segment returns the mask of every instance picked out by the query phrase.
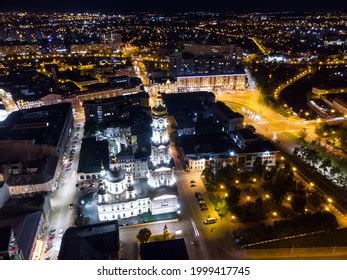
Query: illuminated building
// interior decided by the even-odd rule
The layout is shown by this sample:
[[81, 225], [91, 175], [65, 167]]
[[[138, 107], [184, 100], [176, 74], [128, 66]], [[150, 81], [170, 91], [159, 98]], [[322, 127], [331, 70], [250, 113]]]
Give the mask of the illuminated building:
[[102, 221], [128, 218], [148, 213], [154, 215], [169, 213], [174, 213], [178, 210], [177, 189], [175, 182], [174, 171], [171, 165], [171, 158], [169, 154], [169, 140], [167, 132], [168, 125], [167, 118], [167, 110], [160, 95], [156, 104], [152, 109], [152, 127], [151, 150], [148, 178], [135, 178], [134, 173], [134, 169], [129, 161], [124, 161], [122, 169], [117, 158], [112, 158], [109, 166], [109, 170], [103, 170], [99, 173], [102, 179], [102, 184], [98, 192], [98, 212], [99, 220]]
[[224, 74], [216, 75], [212, 74], [204, 75], [197, 75], [177, 76], [177, 91], [181, 92], [194, 91], [224, 91], [231, 90], [229, 91], [238, 90], [246, 90], [246, 73], [236, 73], [234, 74]]
[[173, 170], [170, 166], [170, 162], [171, 158], [169, 154], [169, 141], [167, 129], [168, 129], [167, 110], [165, 105], [160, 94], [158, 94], [157, 104], [153, 107], [152, 112], [153, 121], [152, 124], [152, 135], [151, 160], [152, 166], [149, 173], [149, 178], [148, 182], [150, 186], [155, 188], [164, 185], [170, 186], [174, 184], [175, 180]]

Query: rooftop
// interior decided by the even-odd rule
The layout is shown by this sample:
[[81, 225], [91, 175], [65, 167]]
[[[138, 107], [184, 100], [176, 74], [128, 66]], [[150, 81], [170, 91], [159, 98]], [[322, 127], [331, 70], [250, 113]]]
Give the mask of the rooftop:
[[67, 118], [70, 112], [72, 113], [72, 108], [70, 103], [62, 103], [60, 104], [46, 106], [42, 106], [38, 108], [32, 108], [13, 112], [2, 122], [0, 122], [0, 141], [13, 140], [32, 140], [39, 144], [45, 144], [55, 146], [59, 145], [60, 135], [64, 127]]
[[116, 259], [118, 258], [119, 242], [119, 229], [117, 221], [111, 221], [107, 222], [77, 227], [68, 228], [63, 237], [58, 258], [60, 260], [99, 260]]
[[216, 107], [217, 111], [218, 110], [226, 117], [229, 119], [242, 118], [243, 118], [243, 114], [242, 116], [240, 113], [232, 111], [225, 103], [218, 101], [213, 105]]
[[4, 227], [0, 227], [0, 253], [2, 252], [6, 252], [8, 250], [11, 234], [11, 228], [10, 226], [6, 226]]
[[247, 141], [252, 140], [257, 140], [259, 138], [251, 129], [247, 128], [241, 128], [243, 129], [239, 129], [232, 132], [232, 134], [236, 134], [243, 138], [243, 139]]
[[37, 164], [38, 168], [37, 172], [33, 173], [26, 173], [15, 175], [11, 175], [7, 181], [8, 185], [13, 187], [14, 186], [30, 185], [39, 184], [43, 184], [49, 181], [54, 177], [56, 169], [58, 162], [58, 157], [56, 156], [49, 156], [45, 159], [41, 159]]
[[228, 134], [223, 132], [224, 133], [217, 133], [207, 134], [202, 137], [198, 135], [184, 135], [180, 137], [180, 143], [186, 155], [191, 154], [217, 153], [226, 153], [231, 150], [236, 153], [240, 150], [236, 144], [232, 140]]
[[97, 141], [95, 137], [89, 138], [83, 138], [81, 148], [79, 161], [77, 173], [100, 173], [103, 164], [104, 169], [107, 170], [109, 169], [109, 148], [108, 141], [106, 140]]
[[42, 215], [42, 211], [37, 211], [32, 213], [13, 217], [8, 219], [0, 220], [0, 227], [5, 226], [9, 226], [13, 229], [16, 241], [18, 246], [22, 252], [25, 259], [29, 259], [32, 251], [39, 224]]
[[140, 244], [140, 255], [142, 260], [190, 260], [188, 255], [187, 250], [184, 239], [180, 239], [170, 240], [156, 242], [144, 243]]

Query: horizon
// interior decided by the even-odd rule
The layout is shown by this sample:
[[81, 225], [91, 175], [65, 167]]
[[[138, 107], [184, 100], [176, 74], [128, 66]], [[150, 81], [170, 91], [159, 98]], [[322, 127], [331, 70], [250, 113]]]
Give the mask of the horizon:
[[299, 1], [282, 2], [271, 0], [260, 2], [256, 0], [246, 0], [246, 2], [222, 0], [215, 0], [212, 8], [210, 3], [202, 3], [197, 0], [188, 0], [190, 1], [176, 0], [175, 2], [159, 3], [154, 0], [145, 1], [135, 0], [130, 0], [120, 5], [111, 0], [101, 0], [97, 1], [87, 0], [83, 1], [79, 0], [75, 1], [62, 0], [58, 2], [50, 2], [43, 0], [30, 1], [20, 0], [2, 0], [0, 6], [0, 11], [5, 12], [9, 12], [13, 11], [20, 12], [82, 12], [119, 13], [148, 12], [173, 13], [199, 11], [204, 12], [239, 13], [252, 13], [256, 12], [265, 13], [279, 12], [290, 13], [329, 12], [347, 12], [347, 5], [341, 1], [337, 0], [333, 0], [317, 5], [316, 1], [306, 1], [303, 3]]

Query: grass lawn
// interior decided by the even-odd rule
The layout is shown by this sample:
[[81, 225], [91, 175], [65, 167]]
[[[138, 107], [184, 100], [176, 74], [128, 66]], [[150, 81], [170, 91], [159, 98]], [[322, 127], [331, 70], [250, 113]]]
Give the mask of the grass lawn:
[[286, 248], [290, 248], [294, 246], [294, 248], [301, 248], [320, 247], [324, 247], [347, 246], [347, 228], [342, 228], [344, 229], [339, 229], [322, 233], [315, 234], [307, 236], [300, 237], [289, 239], [271, 242], [248, 247], [248, 249], [269, 249]]

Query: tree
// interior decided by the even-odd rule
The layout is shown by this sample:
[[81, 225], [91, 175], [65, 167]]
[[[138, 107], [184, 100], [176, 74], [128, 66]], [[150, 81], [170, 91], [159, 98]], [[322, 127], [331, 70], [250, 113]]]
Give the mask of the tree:
[[271, 192], [274, 202], [280, 205], [286, 193], [292, 191], [295, 185], [295, 182], [292, 173], [291, 173], [284, 169], [283, 170], [281, 169], [275, 174], [270, 184], [269, 185], [269, 191]]
[[168, 240], [169, 238], [169, 233], [166, 223], [163, 229], [163, 236], [164, 240]]
[[307, 202], [305, 196], [294, 195], [291, 201], [291, 206], [294, 212], [295, 211], [297, 213], [304, 213], [304, 210], [306, 206]]
[[262, 178], [263, 176], [264, 170], [264, 168], [265, 170], [264, 165], [261, 158], [260, 157], [256, 157], [256, 158], [253, 164], [253, 171], [254, 175]]
[[140, 243], [144, 243], [148, 242], [152, 234], [150, 230], [147, 228], [144, 228], [140, 229], [137, 235], [137, 239]]
[[337, 175], [341, 172], [340, 171], [337, 167], [333, 166], [330, 170], [330, 172], [333, 178], [337, 177], [335, 176]]
[[229, 164], [223, 167], [222, 166], [216, 170], [216, 177], [218, 182], [217, 182], [218, 184], [222, 183], [223, 184], [227, 184], [235, 180], [237, 173], [237, 166], [235, 165], [229, 165]]
[[226, 199], [227, 204], [230, 210], [231, 209], [233, 208], [239, 203], [240, 199], [241, 190], [238, 188], [232, 185], [229, 185], [228, 188], [228, 195]]
[[265, 214], [263, 202], [261, 198], [257, 198], [256, 202], [248, 202], [238, 209], [238, 215], [241, 220], [245, 222], [255, 222], [260, 220], [263, 219]]
[[306, 128], [302, 128], [299, 132], [299, 139], [303, 141], [304, 141], [307, 136], [308, 135], [306, 130], [308, 130]]
[[314, 208], [318, 208], [321, 204], [322, 203], [322, 199], [320, 195], [319, 196], [318, 192], [314, 191], [315, 192], [311, 192], [308, 197], [308, 201]]
[[202, 175], [203, 176], [205, 180], [208, 185], [213, 186], [215, 185], [216, 177], [215, 173], [214, 166], [213, 164], [210, 164], [203, 170]]
[[331, 160], [327, 158], [328, 159], [324, 159], [321, 163], [319, 167], [320, 168], [322, 169], [324, 174], [326, 173], [327, 169], [327, 168], [331, 166]]

